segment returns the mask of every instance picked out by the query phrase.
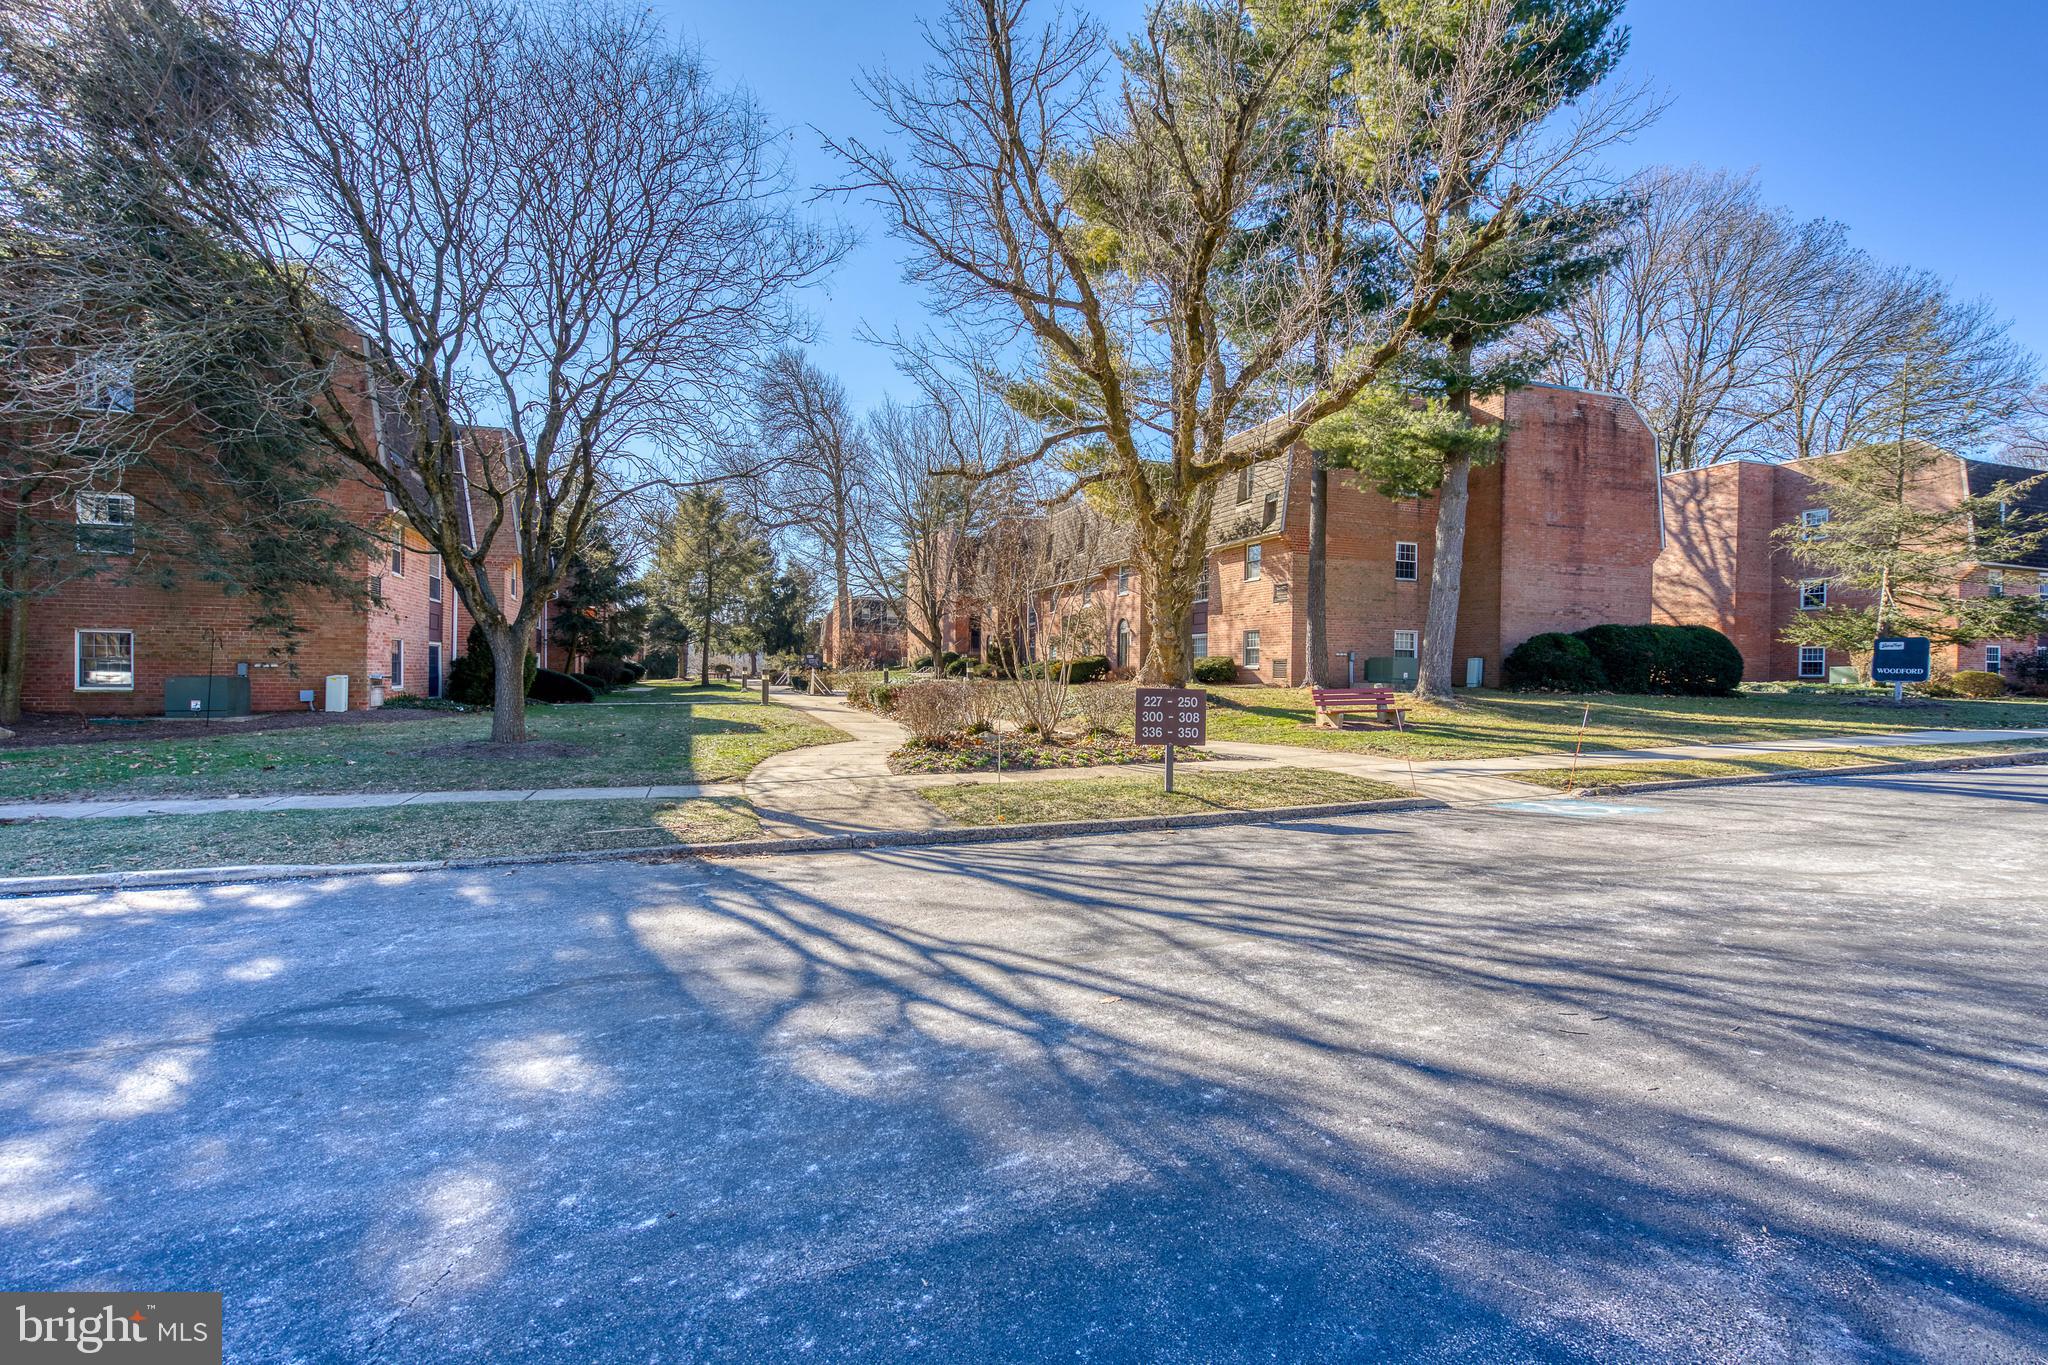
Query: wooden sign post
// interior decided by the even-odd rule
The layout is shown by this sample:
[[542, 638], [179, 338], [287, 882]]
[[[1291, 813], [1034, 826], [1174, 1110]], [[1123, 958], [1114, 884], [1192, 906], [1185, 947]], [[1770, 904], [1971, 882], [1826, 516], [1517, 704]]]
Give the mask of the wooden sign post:
[[1200, 689], [1140, 686], [1136, 691], [1134, 737], [1137, 744], [1145, 746], [1164, 745], [1165, 791], [1173, 792], [1174, 754], [1176, 746], [1200, 746], [1206, 742], [1206, 693]]

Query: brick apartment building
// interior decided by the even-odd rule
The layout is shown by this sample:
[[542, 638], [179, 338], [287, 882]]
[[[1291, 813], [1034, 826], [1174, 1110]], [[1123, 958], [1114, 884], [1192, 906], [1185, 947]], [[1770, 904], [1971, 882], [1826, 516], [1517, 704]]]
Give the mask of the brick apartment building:
[[[1619, 396], [1534, 385], [1481, 403], [1481, 411], [1509, 424], [1499, 461], [1472, 474], [1461, 604], [1455, 647], [1460, 682], [1473, 659], [1483, 685], [1497, 685], [1502, 656], [1531, 635], [1604, 623], [1648, 621], [1661, 533], [1657, 441], [1639, 412]], [[1241, 681], [1297, 686], [1306, 678], [1304, 601], [1298, 584], [1307, 555], [1308, 448], [1301, 447], [1235, 476], [1220, 489], [1212, 516], [1206, 579], [1194, 620], [1195, 654], [1235, 658]], [[1431, 498], [1387, 498], [1340, 473], [1330, 479], [1326, 581], [1332, 680], [1412, 679], [1427, 607], [1436, 507]], [[1126, 531], [1080, 505], [1055, 511], [1046, 525], [1048, 581], [1030, 605], [1024, 627], [1033, 656], [1043, 656], [1058, 622], [1100, 621], [1100, 650], [1118, 668], [1142, 665], [1144, 595]], [[963, 606], [948, 631], [979, 654], [984, 643], [979, 616]]]
[[[362, 604], [328, 596], [295, 604], [301, 631], [292, 641], [252, 625], [249, 603], [187, 573], [171, 586], [147, 562], [110, 565], [27, 604], [27, 642], [22, 703], [25, 712], [139, 716], [188, 713], [194, 701], [218, 713], [367, 707], [391, 693], [439, 696], [449, 663], [462, 651], [469, 624], [441, 570], [440, 558], [394, 509], [386, 491], [366, 478], [343, 477], [325, 493], [354, 523], [371, 531], [380, 545], [364, 569], [370, 600]], [[132, 528], [139, 509], [176, 503], [133, 486], [92, 491], [77, 498], [78, 552], [116, 557], [139, 554]], [[362, 397], [351, 416], [365, 428], [375, 421], [380, 451], [402, 461], [411, 444], [403, 424]], [[515, 532], [501, 527], [486, 562], [495, 587], [517, 598], [518, 560]], [[502, 432], [480, 430], [464, 444], [464, 461], [487, 458]], [[464, 505], [465, 531], [474, 537], [473, 509]]]
[[[1780, 528], [1827, 517], [1819, 486], [1807, 471], [1818, 461], [1840, 458], [1830, 455], [1777, 463], [1738, 461], [1670, 473], [1663, 478], [1667, 546], [1656, 562], [1652, 618], [1661, 623], [1709, 625], [1727, 634], [1743, 653], [1746, 680], [1827, 680], [1831, 669], [1853, 665], [1848, 652], [1789, 644], [1780, 637], [1800, 612], [1830, 605], [1865, 605], [1869, 599], [1834, 587], [1773, 534]], [[1918, 491], [1929, 506], [1957, 506], [1965, 497], [1984, 496], [2000, 483], [2017, 483], [2041, 472], [1947, 455], [1923, 476]], [[1959, 597], [2026, 593], [2048, 596], [2048, 546], [2023, 556], [2021, 563], [1977, 565], [1955, 585]], [[1969, 646], [1935, 645], [1936, 672], [1974, 668], [2001, 673], [2020, 650], [2035, 651], [2048, 639], [1992, 641]], [[2020, 513], [2048, 517], [2048, 487], [2037, 486], [2022, 495]]]
[[899, 666], [905, 659], [906, 632], [903, 616], [896, 603], [882, 596], [850, 594], [846, 602], [846, 611], [828, 610], [819, 625], [821, 657], [834, 666], [868, 662], [883, 666]]

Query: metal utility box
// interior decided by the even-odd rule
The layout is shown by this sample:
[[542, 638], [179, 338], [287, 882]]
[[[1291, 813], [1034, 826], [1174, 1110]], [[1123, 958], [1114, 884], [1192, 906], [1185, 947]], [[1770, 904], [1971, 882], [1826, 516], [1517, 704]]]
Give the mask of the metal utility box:
[[164, 714], [168, 717], [202, 717], [247, 716], [251, 709], [249, 679], [245, 676], [225, 675], [168, 677], [164, 684]]
[[343, 712], [348, 709], [349, 675], [327, 675], [324, 681], [324, 693], [323, 710], [330, 712]]
[[1832, 686], [1858, 686], [1863, 684], [1863, 679], [1859, 670], [1854, 665], [1831, 665], [1828, 670], [1828, 683]]
[[1473, 656], [1467, 659], [1463, 685], [1467, 688], [1478, 688], [1483, 685], [1485, 664], [1484, 657]]
[[1418, 674], [1418, 660], [1410, 657], [1378, 656], [1365, 659], [1365, 679], [1367, 683], [1403, 687], [1412, 687]]

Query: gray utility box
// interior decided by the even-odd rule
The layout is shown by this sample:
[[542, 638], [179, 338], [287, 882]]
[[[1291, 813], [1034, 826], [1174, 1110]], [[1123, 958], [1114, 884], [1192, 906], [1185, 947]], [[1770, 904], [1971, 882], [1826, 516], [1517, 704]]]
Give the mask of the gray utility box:
[[1370, 684], [1413, 687], [1418, 671], [1418, 659], [1406, 657], [1380, 656], [1366, 658], [1365, 663], [1365, 681]]
[[165, 716], [170, 717], [201, 717], [244, 716], [250, 714], [250, 685], [248, 677], [231, 675], [168, 677], [165, 682]]

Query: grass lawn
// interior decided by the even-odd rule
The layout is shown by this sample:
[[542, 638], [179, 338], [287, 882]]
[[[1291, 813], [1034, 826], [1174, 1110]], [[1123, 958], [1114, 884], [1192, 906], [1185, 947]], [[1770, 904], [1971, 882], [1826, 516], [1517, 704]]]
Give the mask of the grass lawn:
[[78, 800], [144, 796], [203, 796], [675, 784], [740, 778], [765, 757], [790, 749], [841, 740], [844, 734], [779, 705], [761, 706], [755, 694], [739, 687], [655, 683], [646, 691], [607, 693], [610, 705], [529, 705], [527, 730], [537, 746], [510, 754], [476, 747], [489, 736], [490, 715], [418, 711], [409, 719], [243, 732], [225, 723], [217, 736], [150, 740], [144, 725], [132, 739], [0, 750], [0, 801]]
[[919, 788], [919, 794], [961, 825], [986, 825], [1177, 814], [1218, 810], [1255, 809], [1401, 798], [1412, 794], [1390, 785], [1344, 774], [1308, 769], [1279, 768], [1268, 771], [1207, 774], [1176, 774], [1176, 792], [1166, 795], [1158, 776], [995, 783], [936, 785]]
[[632, 801], [491, 803], [344, 810], [149, 817], [102, 820], [49, 819], [0, 823], [0, 868], [21, 876], [147, 869], [302, 863], [392, 862], [724, 841], [752, 836], [760, 830], [752, 809], [738, 798], [706, 798], [680, 802]]
[[1725, 743], [1802, 737], [1959, 728], [2048, 728], [2048, 698], [1934, 702], [1900, 710], [1833, 696], [1747, 693], [1725, 698], [1533, 694], [1481, 691], [1462, 693], [1457, 707], [1416, 706], [1404, 732], [1373, 728], [1337, 731], [1315, 728], [1308, 690], [1253, 687], [1210, 688], [1209, 737], [1212, 742], [1254, 742], [1427, 758], [1470, 758], [1552, 751], [1569, 753], [1576, 742], [1584, 705], [1592, 704], [1585, 742], [1587, 750], [1636, 748], [1681, 743]]
[[1961, 744], [1902, 747], [1869, 747], [1776, 753], [1718, 760], [1679, 760], [1579, 768], [1575, 783], [1569, 767], [1512, 773], [1512, 779], [1558, 789], [1593, 790], [1636, 783], [1861, 766], [1876, 763], [1902, 763], [2032, 752], [2048, 755], [2048, 747], [2020, 744]]

